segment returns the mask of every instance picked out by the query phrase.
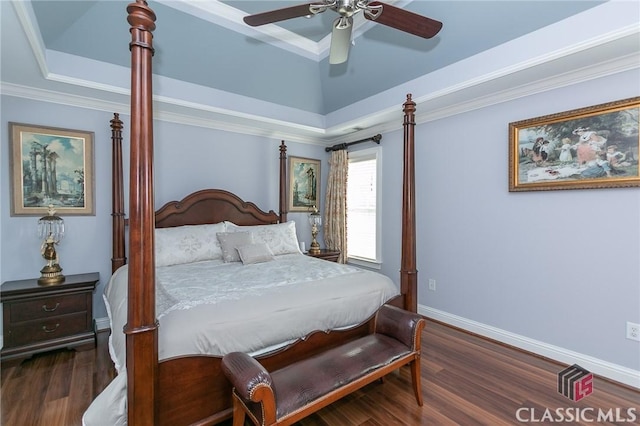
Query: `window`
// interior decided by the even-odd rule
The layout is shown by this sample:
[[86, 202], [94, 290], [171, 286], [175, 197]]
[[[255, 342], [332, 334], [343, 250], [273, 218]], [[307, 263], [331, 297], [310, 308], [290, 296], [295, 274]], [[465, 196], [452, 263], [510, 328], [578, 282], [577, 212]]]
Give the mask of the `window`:
[[380, 172], [381, 153], [380, 148], [374, 148], [349, 153], [347, 186], [347, 255], [350, 261], [359, 261], [380, 263], [380, 215], [378, 210], [380, 195]]

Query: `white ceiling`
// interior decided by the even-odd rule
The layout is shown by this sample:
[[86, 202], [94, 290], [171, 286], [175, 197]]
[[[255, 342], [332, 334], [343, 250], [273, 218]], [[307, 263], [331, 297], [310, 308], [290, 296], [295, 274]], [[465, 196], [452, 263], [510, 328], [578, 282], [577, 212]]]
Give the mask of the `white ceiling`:
[[[328, 65], [331, 23], [337, 15], [330, 10], [311, 19], [298, 18], [260, 27], [249, 27], [241, 21], [244, 15], [300, 4], [292, 1], [204, 1], [162, 0], [148, 2], [157, 16], [154, 34], [155, 111], [158, 117], [167, 120], [305, 142], [329, 143], [401, 126], [401, 105], [409, 92], [418, 103], [418, 121], [423, 121], [582, 80], [640, 66], [640, 2], [617, 0], [607, 1], [457, 1], [407, 0], [388, 2], [444, 23], [442, 31], [429, 41], [376, 23], [358, 21], [348, 63]], [[127, 113], [128, 106], [130, 29], [126, 21], [126, 0], [36, 1], [0, 2], [2, 16], [1, 65], [2, 93]]]

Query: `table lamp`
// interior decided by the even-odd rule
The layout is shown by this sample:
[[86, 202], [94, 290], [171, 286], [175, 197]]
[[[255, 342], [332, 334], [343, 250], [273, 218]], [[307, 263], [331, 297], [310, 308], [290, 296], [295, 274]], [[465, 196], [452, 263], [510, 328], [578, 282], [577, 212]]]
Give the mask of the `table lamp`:
[[38, 284], [43, 285], [47, 285], [58, 284], [64, 281], [65, 277], [62, 273], [62, 269], [59, 264], [58, 256], [55, 249], [55, 245], [59, 243], [64, 236], [64, 220], [60, 217], [56, 215], [53, 205], [49, 205], [48, 211], [47, 215], [39, 219], [38, 224], [38, 236], [44, 240], [41, 246], [41, 252], [43, 257], [47, 262], [45, 266], [41, 269], [41, 276], [38, 280]]
[[309, 222], [311, 225], [312, 240], [309, 251], [310, 254], [316, 254], [320, 253], [320, 246], [316, 239], [317, 235], [322, 224], [322, 218], [315, 205], [312, 207], [313, 211], [309, 215]]

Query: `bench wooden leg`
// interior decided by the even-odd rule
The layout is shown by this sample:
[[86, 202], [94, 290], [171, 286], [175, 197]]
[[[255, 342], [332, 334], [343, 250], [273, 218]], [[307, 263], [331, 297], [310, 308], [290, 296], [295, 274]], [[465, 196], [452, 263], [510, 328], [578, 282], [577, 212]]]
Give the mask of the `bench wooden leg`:
[[422, 407], [423, 403], [421, 388], [421, 375], [420, 362], [420, 358], [418, 358], [413, 361], [410, 364], [411, 373], [412, 377], [412, 382], [415, 395], [418, 405]]
[[245, 420], [245, 413], [244, 408], [240, 402], [239, 402], [235, 396], [234, 395], [233, 402], [233, 426], [244, 426]]

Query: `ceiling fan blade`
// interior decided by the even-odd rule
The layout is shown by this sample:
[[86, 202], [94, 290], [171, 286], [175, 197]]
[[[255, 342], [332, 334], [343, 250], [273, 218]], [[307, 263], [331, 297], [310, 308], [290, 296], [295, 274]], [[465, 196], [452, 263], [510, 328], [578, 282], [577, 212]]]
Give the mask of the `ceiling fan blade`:
[[245, 23], [251, 26], [258, 26], [281, 21], [289, 19], [311, 15], [310, 6], [316, 3], [306, 3], [308, 4], [303, 4], [256, 14], [245, 16], [243, 19]]
[[442, 27], [443, 23], [409, 11], [378, 1], [374, 1], [368, 4], [371, 6], [382, 6], [382, 11], [375, 15], [371, 16], [365, 12], [364, 15], [366, 19], [415, 35], [425, 38], [430, 38], [436, 35]]
[[329, 59], [329, 64], [338, 64], [346, 62], [349, 52], [351, 41], [351, 37], [353, 26], [353, 19], [350, 17], [340, 17], [335, 20], [333, 24], [333, 28], [331, 37], [331, 41]]

